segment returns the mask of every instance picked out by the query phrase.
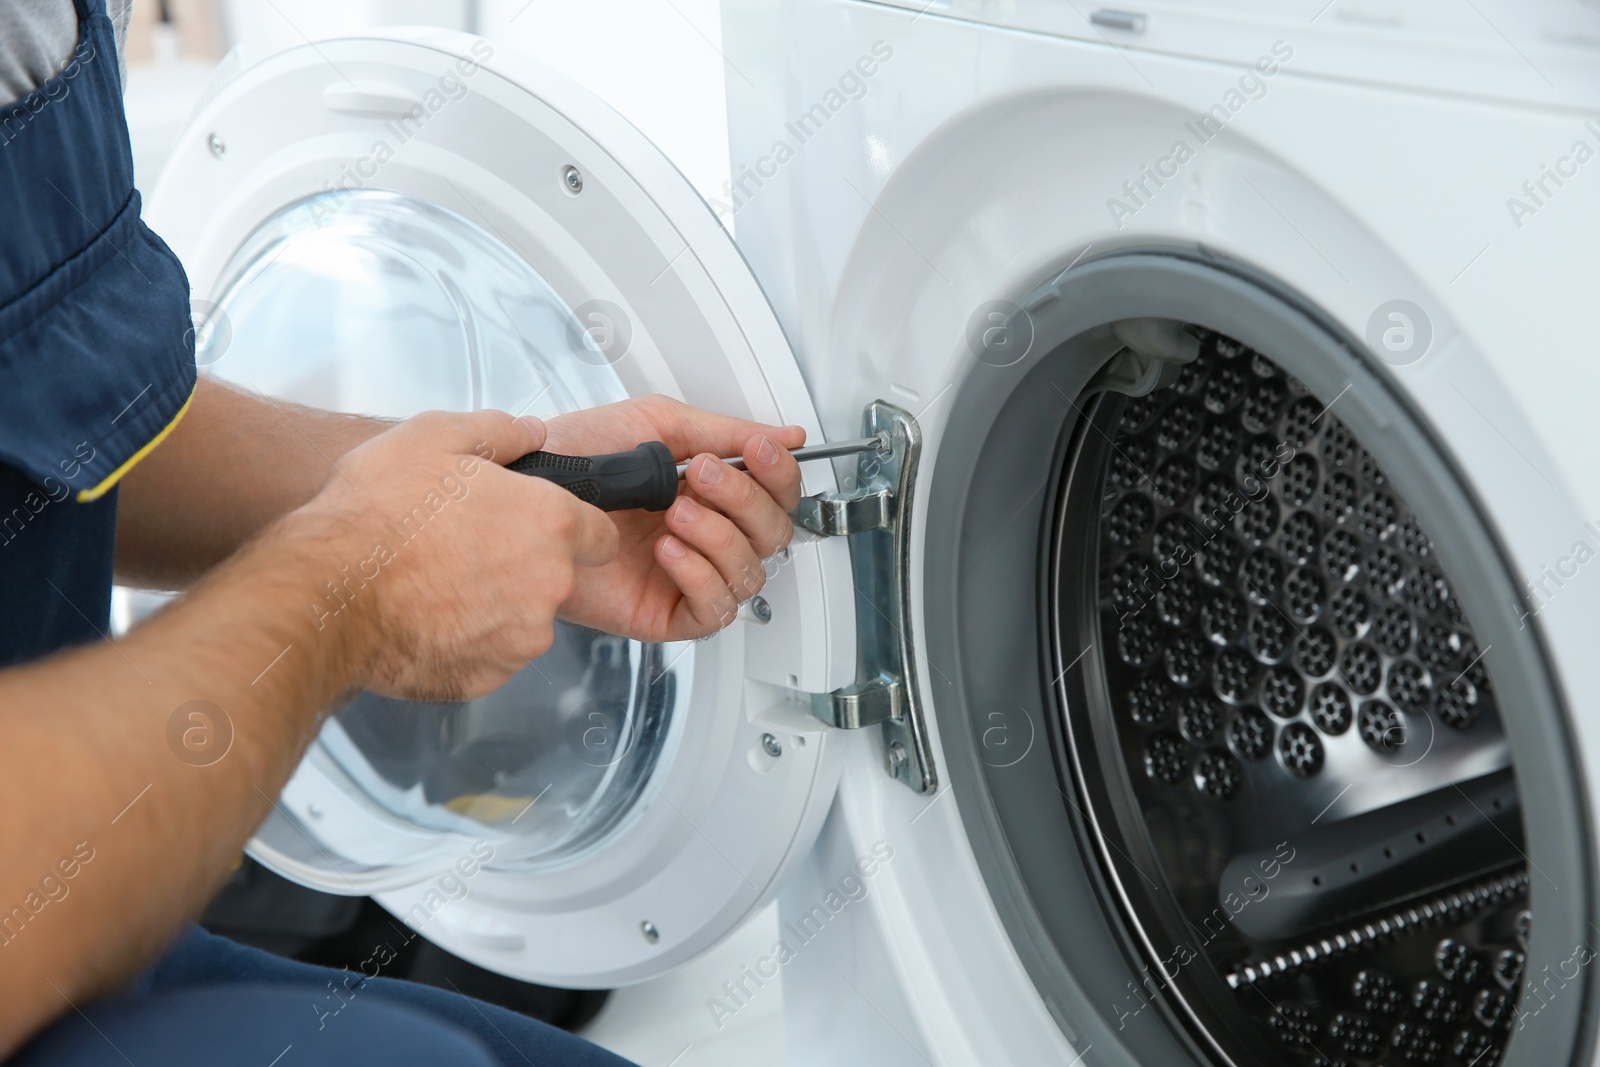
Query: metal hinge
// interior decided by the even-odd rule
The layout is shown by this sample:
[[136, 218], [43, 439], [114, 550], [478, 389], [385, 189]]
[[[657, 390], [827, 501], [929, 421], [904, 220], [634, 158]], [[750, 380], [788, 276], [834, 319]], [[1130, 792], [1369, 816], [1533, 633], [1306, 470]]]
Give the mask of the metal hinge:
[[847, 491], [803, 498], [793, 517], [803, 527], [821, 536], [850, 536], [855, 591], [858, 641], [857, 682], [830, 692], [812, 695], [811, 713], [826, 724], [841, 729], [879, 728], [889, 773], [920, 794], [934, 792], [938, 782], [916, 682], [909, 593], [910, 512], [921, 444], [920, 431], [912, 415], [879, 399], [866, 408], [863, 436], [884, 436], [887, 450], [862, 453]]

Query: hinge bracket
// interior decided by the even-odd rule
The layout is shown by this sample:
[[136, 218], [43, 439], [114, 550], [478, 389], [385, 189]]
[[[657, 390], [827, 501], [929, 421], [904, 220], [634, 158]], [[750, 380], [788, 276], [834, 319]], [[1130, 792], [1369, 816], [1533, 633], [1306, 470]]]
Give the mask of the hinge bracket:
[[792, 515], [799, 526], [821, 536], [850, 536], [858, 635], [857, 681], [832, 692], [812, 695], [811, 713], [827, 725], [842, 729], [878, 728], [882, 734], [887, 772], [918, 793], [933, 793], [938, 783], [916, 681], [909, 592], [910, 515], [921, 444], [920, 430], [913, 416], [881, 399], [866, 407], [863, 436], [885, 436], [889, 448], [860, 454], [855, 474], [845, 480], [846, 491], [804, 498]]
[[864, 531], [889, 528], [892, 519], [893, 493], [888, 487], [882, 487], [859, 494], [822, 494], [802, 499], [794, 515], [806, 529], [823, 536], [846, 536]]

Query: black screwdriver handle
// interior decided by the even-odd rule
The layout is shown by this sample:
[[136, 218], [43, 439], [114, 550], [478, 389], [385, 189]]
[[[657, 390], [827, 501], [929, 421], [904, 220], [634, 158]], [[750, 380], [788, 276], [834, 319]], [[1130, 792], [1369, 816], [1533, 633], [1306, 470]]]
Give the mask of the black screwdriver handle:
[[648, 441], [627, 452], [593, 456], [566, 455], [542, 451], [527, 454], [507, 465], [508, 469], [548, 480], [564, 487], [580, 499], [607, 512], [634, 509], [663, 512], [676, 500], [678, 482], [675, 457], [663, 442]]

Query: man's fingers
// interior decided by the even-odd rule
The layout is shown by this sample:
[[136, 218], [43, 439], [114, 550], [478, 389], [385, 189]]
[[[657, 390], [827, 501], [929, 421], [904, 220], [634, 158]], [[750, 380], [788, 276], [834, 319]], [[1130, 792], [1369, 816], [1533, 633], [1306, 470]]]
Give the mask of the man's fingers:
[[699, 504], [690, 496], [684, 495], [666, 512], [666, 526], [679, 538], [713, 565], [739, 601], [747, 600], [759, 591], [765, 580], [760, 557], [752, 548], [744, 533], [727, 517]]
[[717, 569], [703, 557], [675, 536], [669, 534], [656, 541], [654, 554], [657, 562], [682, 592], [682, 598], [674, 613], [688, 616], [675, 621], [673, 629], [688, 636], [703, 636], [720, 630], [736, 617], [738, 603]]
[[[686, 482], [694, 493], [728, 517], [748, 539], [758, 558], [770, 555], [786, 546], [792, 537], [793, 525], [786, 512], [764, 485], [751, 474], [739, 471], [711, 455], [700, 455], [689, 463]], [[778, 487], [779, 491], [798, 501], [798, 465], [788, 453], [779, 452], [779, 458], [771, 463], [765, 473]]]
[[515, 417], [500, 410], [487, 409], [468, 413], [424, 412], [403, 424], [418, 434], [438, 434], [437, 440], [446, 448], [463, 455], [472, 455], [504, 465], [542, 446], [545, 438], [544, 424], [534, 416]]
[[548, 448], [553, 451], [571, 453], [604, 453], [628, 450], [647, 440], [662, 440], [680, 460], [700, 452], [711, 452], [720, 456], [739, 456], [747, 440], [765, 433], [785, 449], [798, 447], [805, 442], [806, 431], [800, 426], [776, 426], [699, 410], [669, 397], [654, 395], [568, 413], [552, 418]]
[[546, 480], [511, 471], [491, 471], [495, 479], [510, 479], [505, 484], [513, 486], [510, 506], [497, 519], [504, 523], [506, 537], [522, 535], [565, 549], [577, 567], [596, 567], [611, 562], [619, 552], [619, 531], [608, 514], [580, 500], [566, 489]]
[[776, 426], [702, 410], [665, 398], [658, 398], [654, 405], [657, 424], [661, 432], [661, 439], [681, 458], [705, 451], [721, 457], [741, 456], [747, 442], [758, 436], [767, 435], [784, 449], [793, 449], [805, 444], [806, 430], [798, 425]]
[[[767, 492], [785, 513], [794, 509], [800, 501], [801, 476], [799, 465], [788, 450], [788, 446], [778, 447], [780, 443], [765, 433], [745, 442], [742, 453], [748, 472]], [[785, 545], [792, 530], [792, 526], [785, 515], [783, 535]]]
[[547, 433], [545, 424], [538, 416], [528, 415], [523, 415], [515, 417], [528, 429], [529, 435], [525, 450], [517, 455], [506, 457], [502, 462], [508, 463], [530, 452], [542, 449], [546, 439]]
[[612, 561], [617, 555], [619, 548], [619, 533], [614, 523], [606, 513], [591, 505], [578, 501], [574, 497], [575, 512], [578, 521], [574, 534], [574, 561], [580, 566], [592, 567], [601, 566]]
[[673, 439], [663, 438], [675, 455], [686, 456], [701, 452], [709, 452], [720, 457], [732, 457], [742, 455], [747, 443], [758, 437], [766, 436], [787, 451], [803, 446], [807, 433], [801, 426], [774, 426], [702, 412], [694, 412], [695, 422], [689, 424]]

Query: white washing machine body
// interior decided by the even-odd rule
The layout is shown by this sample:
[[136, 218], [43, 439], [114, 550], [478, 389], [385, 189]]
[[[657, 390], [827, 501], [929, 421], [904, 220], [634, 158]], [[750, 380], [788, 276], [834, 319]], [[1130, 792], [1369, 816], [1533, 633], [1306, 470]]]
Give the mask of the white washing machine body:
[[[1092, 770], [1095, 645], [1065, 656], [1061, 613], [1081, 564], [1061, 532], [1099, 515], [1076, 477], [1123, 398], [1182, 383], [1181, 369], [1221, 334], [1269, 356], [1258, 373], [1331, 411], [1425, 524], [1509, 713], [1486, 749], [1440, 748], [1441, 784], [1517, 767], [1522, 834], [1494, 902], [1526, 892], [1540, 918], [1515, 932], [1531, 978], [1550, 973], [1534, 1015], [1513, 1013], [1508, 1063], [1591, 1053], [1593, 869], [1587, 781], [1600, 750], [1593, 643], [1600, 591], [1583, 566], [1600, 542], [1600, 479], [1586, 459], [1592, 366], [1584, 361], [1585, 237], [1600, 219], [1592, 156], [1600, 82], [1586, 67], [1593, 13], [1263, 11], [1248, 7], [1080, 13], [1042, 4], [909, 6], [822, 1], [747, 5], [725, 13], [734, 183], [709, 209], [640, 134], [578, 88], [490, 44], [456, 34], [406, 32], [297, 49], [240, 72], [202, 105], [149, 205], [150, 220], [184, 259], [211, 331], [201, 353], [213, 372], [269, 392], [399, 415], [425, 406], [561, 407], [645, 391], [851, 437], [871, 407], [901, 449], [888, 468], [807, 472], [810, 494], [879, 495], [864, 534], [847, 534], [862, 506], [834, 502], [768, 589], [771, 622], [751, 617], [690, 651], [580, 646], [589, 670], [568, 688], [565, 764], [584, 784], [552, 809], [520, 761], [482, 779], [455, 757], [544, 751], [494, 708], [410, 712], [428, 753], [350, 716], [324, 733], [251, 850], [286, 875], [334, 892], [373, 893], [421, 934], [486, 967], [558, 985], [640, 982], [695, 957], [780, 893], [781, 940], [705, 1000], [720, 1025], [782, 973], [790, 1063], [1274, 1062], [1219, 1003], [1243, 989], [1303, 1037], [1309, 1020], [1262, 981], [1350, 951], [1303, 877], [1315, 921], [1270, 910], [1283, 946], [1311, 936], [1311, 956], [1265, 956], [1225, 995], [1216, 959], [1161, 981], [1162, 933], [1115, 853], [1128, 827], [1103, 804], [1145, 781]], [[1348, 821], [1415, 798], [1401, 762], [1351, 763], [1330, 733], [1310, 815]], [[629, 715], [593, 720], [629, 740], [591, 759], [585, 686], [621, 656]], [[443, 321], [447, 366], [371, 359], [403, 338]], [[1445, 1056], [1456, 1025], [1396, 1032], [1399, 1050]], [[319, 322], [316, 344], [287, 345], [303, 322]], [[1466, 1032], [1498, 1046], [1505, 1019]], [[1182, 876], [1158, 849], [1155, 883]], [[1259, 772], [1288, 780], [1288, 755]], [[1462, 678], [1478, 663], [1456, 645]]]
[[[1600, 21], [1584, 4], [1507, 5], [1150, 5], [1119, 12], [1052, 4], [772, 2], [725, 13], [733, 177], [720, 204], [792, 342], [829, 434], [848, 433], [862, 404], [882, 395], [915, 412], [925, 437], [924, 478], [937, 486], [941, 464], [971, 462], [940, 446], [965, 405], [988, 403], [973, 371], [994, 373], [980, 337], [1006, 303], [1032, 311], [1032, 358], [1051, 345], [1048, 282], [1064, 294], [1074, 273], [1148, 251], [1188, 254], [1239, 272], [1315, 314], [1368, 358], [1376, 374], [1327, 373], [1313, 390], [1336, 411], [1368, 405], [1380, 381], [1434, 437], [1486, 519], [1513, 580], [1472, 607], [1536, 631], [1564, 709], [1565, 740], [1545, 753], [1510, 729], [1519, 764], [1571, 759], [1560, 784], [1525, 779], [1524, 791], [1556, 790], [1579, 827], [1560, 844], [1530, 825], [1529, 855], [1588, 846], [1599, 687], [1593, 654], [1600, 584], [1578, 577], [1595, 548], [1600, 486], [1589, 431], [1596, 379], [1582, 263], [1600, 223], [1600, 186], [1587, 168], [1599, 144], [1600, 79], [1592, 62]], [[1042, 722], [951, 714], [964, 667], [947, 640], [917, 659], [946, 783], [931, 802], [885, 781], [867, 747], [850, 750], [835, 811], [810, 865], [783, 900], [786, 917], [809, 912], [852, 860], [884, 840], [895, 850], [864, 901], [785, 969], [790, 1063], [1019, 1064], [1133, 1061], [1130, 1032], [1156, 1024], [1136, 984], [1154, 967], [1135, 947], [1122, 977], [1092, 969], [1045, 989], [1041, 928], [1004, 888], [1026, 836], [994, 843], [989, 801], [948, 765], [952, 731], [1047, 743]], [[1564, 885], [1536, 876], [1535, 898], [1581, 897], [1561, 938], [1533, 951], [1548, 963], [1584, 957], [1592, 862], [1584, 857]], [[931, 630], [956, 601], [938, 591], [954, 580], [950, 570], [918, 571], [912, 616]], [[1510, 1062], [1536, 1062], [1532, 1035], [1592, 992], [1571, 984], [1512, 1038]], [[938, 545], [959, 505], [917, 514], [917, 565], [952, 565]], [[1398, 299], [1421, 311], [1432, 338], [1383, 337]], [[1105, 911], [1083, 909], [1084, 953]], [[1591, 1036], [1569, 1018], [1577, 1048], [1592, 1050]], [[970, 426], [953, 440], [962, 448], [980, 439]]]

